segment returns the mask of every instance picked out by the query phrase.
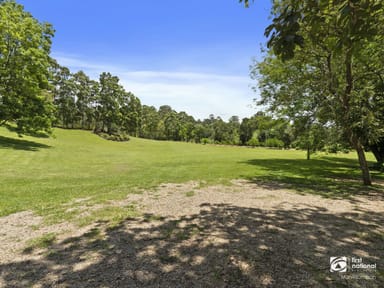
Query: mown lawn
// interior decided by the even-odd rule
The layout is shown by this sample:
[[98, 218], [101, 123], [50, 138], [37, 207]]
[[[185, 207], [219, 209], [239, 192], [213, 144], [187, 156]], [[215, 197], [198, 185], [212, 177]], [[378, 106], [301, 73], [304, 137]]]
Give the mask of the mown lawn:
[[[320, 194], [326, 197], [348, 197], [356, 193], [363, 193], [367, 191], [360, 183], [360, 173], [355, 153], [333, 155], [317, 155], [310, 161], [305, 160], [305, 152], [293, 150], [275, 150], [271, 149], [205, 145], [185, 143], [155, 141], [133, 138], [129, 142], [119, 143], [105, 140], [87, 131], [55, 129], [53, 138], [39, 138], [27, 136], [20, 138], [4, 128], [0, 128], [0, 216], [23, 210], [31, 210], [41, 215], [54, 215], [64, 218], [62, 205], [77, 198], [88, 198], [87, 203], [95, 203], [107, 200], [124, 198], [128, 193], [138, 192], [138, 188], [147, 188], [156, 186], [162, 183], [179, 183], [191, 180], [200, 181], [203, 185], [207, 184], [228, 183], [230, 179], [244, 178], [255, 181], [269, 189], [277, 185], [284, 185], [303, 193], [311, 193]], [[383, 174], [374, 173], [374, 179], [384, 180]], [[374, 191], [382, 186], [373, 186]], [[367, 155], [372, 162], [372, 155]]]

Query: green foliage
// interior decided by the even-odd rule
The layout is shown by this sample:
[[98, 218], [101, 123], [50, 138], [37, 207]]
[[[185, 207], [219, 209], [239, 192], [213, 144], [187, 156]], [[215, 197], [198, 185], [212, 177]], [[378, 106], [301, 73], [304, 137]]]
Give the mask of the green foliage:
[[116, 133], [110, 134], [102, 132], [98, 132], [97, 135], [107, 140], [115, 141], [120, 142], [130, 141], [130, 137], [126, 134], [120, 134]]
[[349, 150], [342, 145], [338, 143], [335, 143], [328, 145], [324, 147], [324, 151], [328, 152], [329, 153], [337, 153], [341, 152], [348, 153]]
[[100, 90], [97, 99], [96, 115], [97, 115], [95, 131], [106, 131], [109, 135], [117, 131], [120, 124], [121, 116], [120, 109], [124, 93], [124, 89], [119, 83], [119, 78], [110, 74], [110, 73], [103, 72], [100, 76]]
[[371, 184], [368, 166], [365, 158], [364, 147], [384, 136], [383, 123], [383, 105], [377, 105], [382, 95], [383, 78], [382, 61], [384, 54], [382, 32], [384, 28], [383, 6], [381, 1], [350, 1], [346, 0], [334, 1], [297, 1], [284, 0], [274, 2], [272, 13], [272, 24], [266, 28], [266, 34], [269, 38], [267, 46], [269, 50], [263, 62], [256, 65], [254, 76], [259, 75], [262, 98], [261, 104], [267, 104], [273, 112], [290, 117], [293, 121], [305, 119], [302, 139], [306, 139], [308, 150], [310, 145], [317, 145], [311, 126], [315, 123], [334, 128], [338, 128], [358, 153], [364, 184]]
[[16, 123], [19, 133], [31, 132], [41, 130], [50, 131], [53, 114], [52, 100], [49, 91], [49, 85], [48, 81], [49, 75], [48, 69], [50, 66], [51, 60], [49, 56], [53, 31], [51, 25], [46, 23], [42, 24], [32, 17], [32, 15], [24, 11], [22, 6], [13, 1], [1, 1], [0, 6], [0, 115], [0, 125], [10, 122]]
[[24, 249], [24, 253], [29, 253], [36, 249], [42, 249], [47, 248], [53, 244], [56, 239], [56, 234], [54, 233], [46, 233], [46, 234], [40, 237], [29, 240], [26, 246], [28, 246]]
[[200, 141], [201, 144], [212, 144], [215, 142], [209, 138], [202, 138]]
[[258, 139], [256, 138], [250, 138], [252, 139], [248, 140], [246, 144], [249, 146], [255, 147], [260, 146], [261, 146], [261, 145]]
[[129, 206], [122, 207], [106, 206], [100, 209], [95, 210], [90, 212], [90, 214], [85, 217], [80, 218], [76, 221], [79, 226], [85, 226], [95, 222], [96, 220], [101, 221], [108, 221], [110, 227], [117, 225], [128, 218], [136, 217], [140, 214], [136, 210], [136, 208], [132, 205], [127, 205]]
[[189, 191], [185, 193], [186, 197], [193, 197], [195, 194], [195, 192], [193, 191]]
[[263, 144], [267, 147], [278, 148], [283, 148], [284, 146], [284, 142], [278, 139], [274, 138], [268, 138], [265, 142], [265, 144]]

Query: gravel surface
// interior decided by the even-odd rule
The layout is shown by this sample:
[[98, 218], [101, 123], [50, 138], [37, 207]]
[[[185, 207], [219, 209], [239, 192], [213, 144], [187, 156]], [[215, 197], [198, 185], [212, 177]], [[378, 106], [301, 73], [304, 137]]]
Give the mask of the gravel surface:
[[[81, 229], [70, 222], [44, 226], [42, 218], [28, 211], [21, 212], [0, 218], [0, 287], [384, 287], [383, 261], [384, 257], [384, 201], [382, 195], [355, 196], [349, 199], [328, 199], [314, 195], [302, 195], [270, 184], [268, 189], [243, 180], [236, 180], [229, 186], [200, 186], [198, 182], [190, 182], [182, 184], [164, 184], [152, 191], [145, 191], [141, 194], [130, 194], [122, 201], [111, 201], [105, 205], [124, 207], [134, 203], [143, 216], [125, 220], [117, 224], [99, 221]], [[343, 256], [367, 264], [376, 264], [376, 269], [357, 269], [343, 273], [330, 271], [330, 259], [334, 256]], [[44, 246], [27, 249], [32, 240], [51, 233], [56, 233]], [[99, 204], [92, 209], [100, 209]]]

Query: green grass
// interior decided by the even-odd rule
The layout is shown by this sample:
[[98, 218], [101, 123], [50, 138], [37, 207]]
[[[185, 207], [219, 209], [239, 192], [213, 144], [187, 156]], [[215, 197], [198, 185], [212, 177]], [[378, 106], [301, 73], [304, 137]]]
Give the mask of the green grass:
[[76, 222], [79, 226], [85, 226], [91, 224], [95, 220], [109, 222], [109, 226], [112, 227], [118, 225], [122, 221], [128, 218], [132, 218], [138, 216], [139, 214], [133, 206], [117, 207], [106, 206], [104, 208], [93, 211], [85, 217], [78, 218]]
[[[305, 161], [305, 151], [283, 150], [206, 145], [161, 141], [155, 141], [133, 138], [127, 142], [114, 142], [105, 140], [87, 131], [55, 129], [54, 136], [50, 138], [25, 136], [21, 138], [4, 128], [0, 128], [0, 216], [23, 210], [31, 210], [41, 215], [51, 215], [58, 219], [71, 217], [67, 207], [80, 207], [85, 203], [72, 201], [79, 198], [86, 198], [85, 204], [100, 203], [107, 200], [124, 198], [127, 194], [137, 192], [139, 188], [154, 187], [162, 183], [180, 183], [191, 180], [201, 181], [208, 184], [227, 183], [230, 179], [243, 178], [258, 182], [268, 188], [271, 184], [288, 186], [304, 193], [314, 193], [329, 197], [344, 197], [365, 191], [360, 182], [360, 172], [355, 153], [327, 156], [315, 156], [314, 160]], [[383, 179], [383, 175], [375, 174], [375, 178]], [[367, 156], [373, 161], [372, 154]], [[377, 186], [371, 189], [381, 189]]]
[[195, 192], [193, 191], [189, 191], [185, 193], [186, 197], [193, 197], [195, 194]]
[[56, 234], [54, 233], [47, 233], [40, 237], [29, 240], [26, 247], [23, 251], [25, 253], [30, 253], [35, 249], [40, 249], [47, 248], [53, 244], [56, 239]]

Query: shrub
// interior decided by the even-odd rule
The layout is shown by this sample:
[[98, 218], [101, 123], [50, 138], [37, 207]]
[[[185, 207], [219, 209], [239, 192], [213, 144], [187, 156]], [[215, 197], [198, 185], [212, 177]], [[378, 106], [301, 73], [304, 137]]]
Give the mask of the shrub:
[[120, 142], [129, 141], [130, 139], [128, 135], [126, 134], [116, 134], [118, 133], [111, 134], [100, 132], [96, 134], [101, 137], [107, 140]]
[[249, 142], [248, 140], [246, 144], [249, 146], [256, 147], [256, 146], [260, 146], [260, 143], [258, 139], [257, 138], [253, 138], [249, 140]]
[[202, 138], [201, 141], [202, 144], [213, 144], [213, 141], [211, 139], [207, 138]]
[[270, 138], [265, 141], [265, 146], [268, 147], [279, 148], [283, 148], [284, 146], [284, 142], [278, 139], [274, 138]]

